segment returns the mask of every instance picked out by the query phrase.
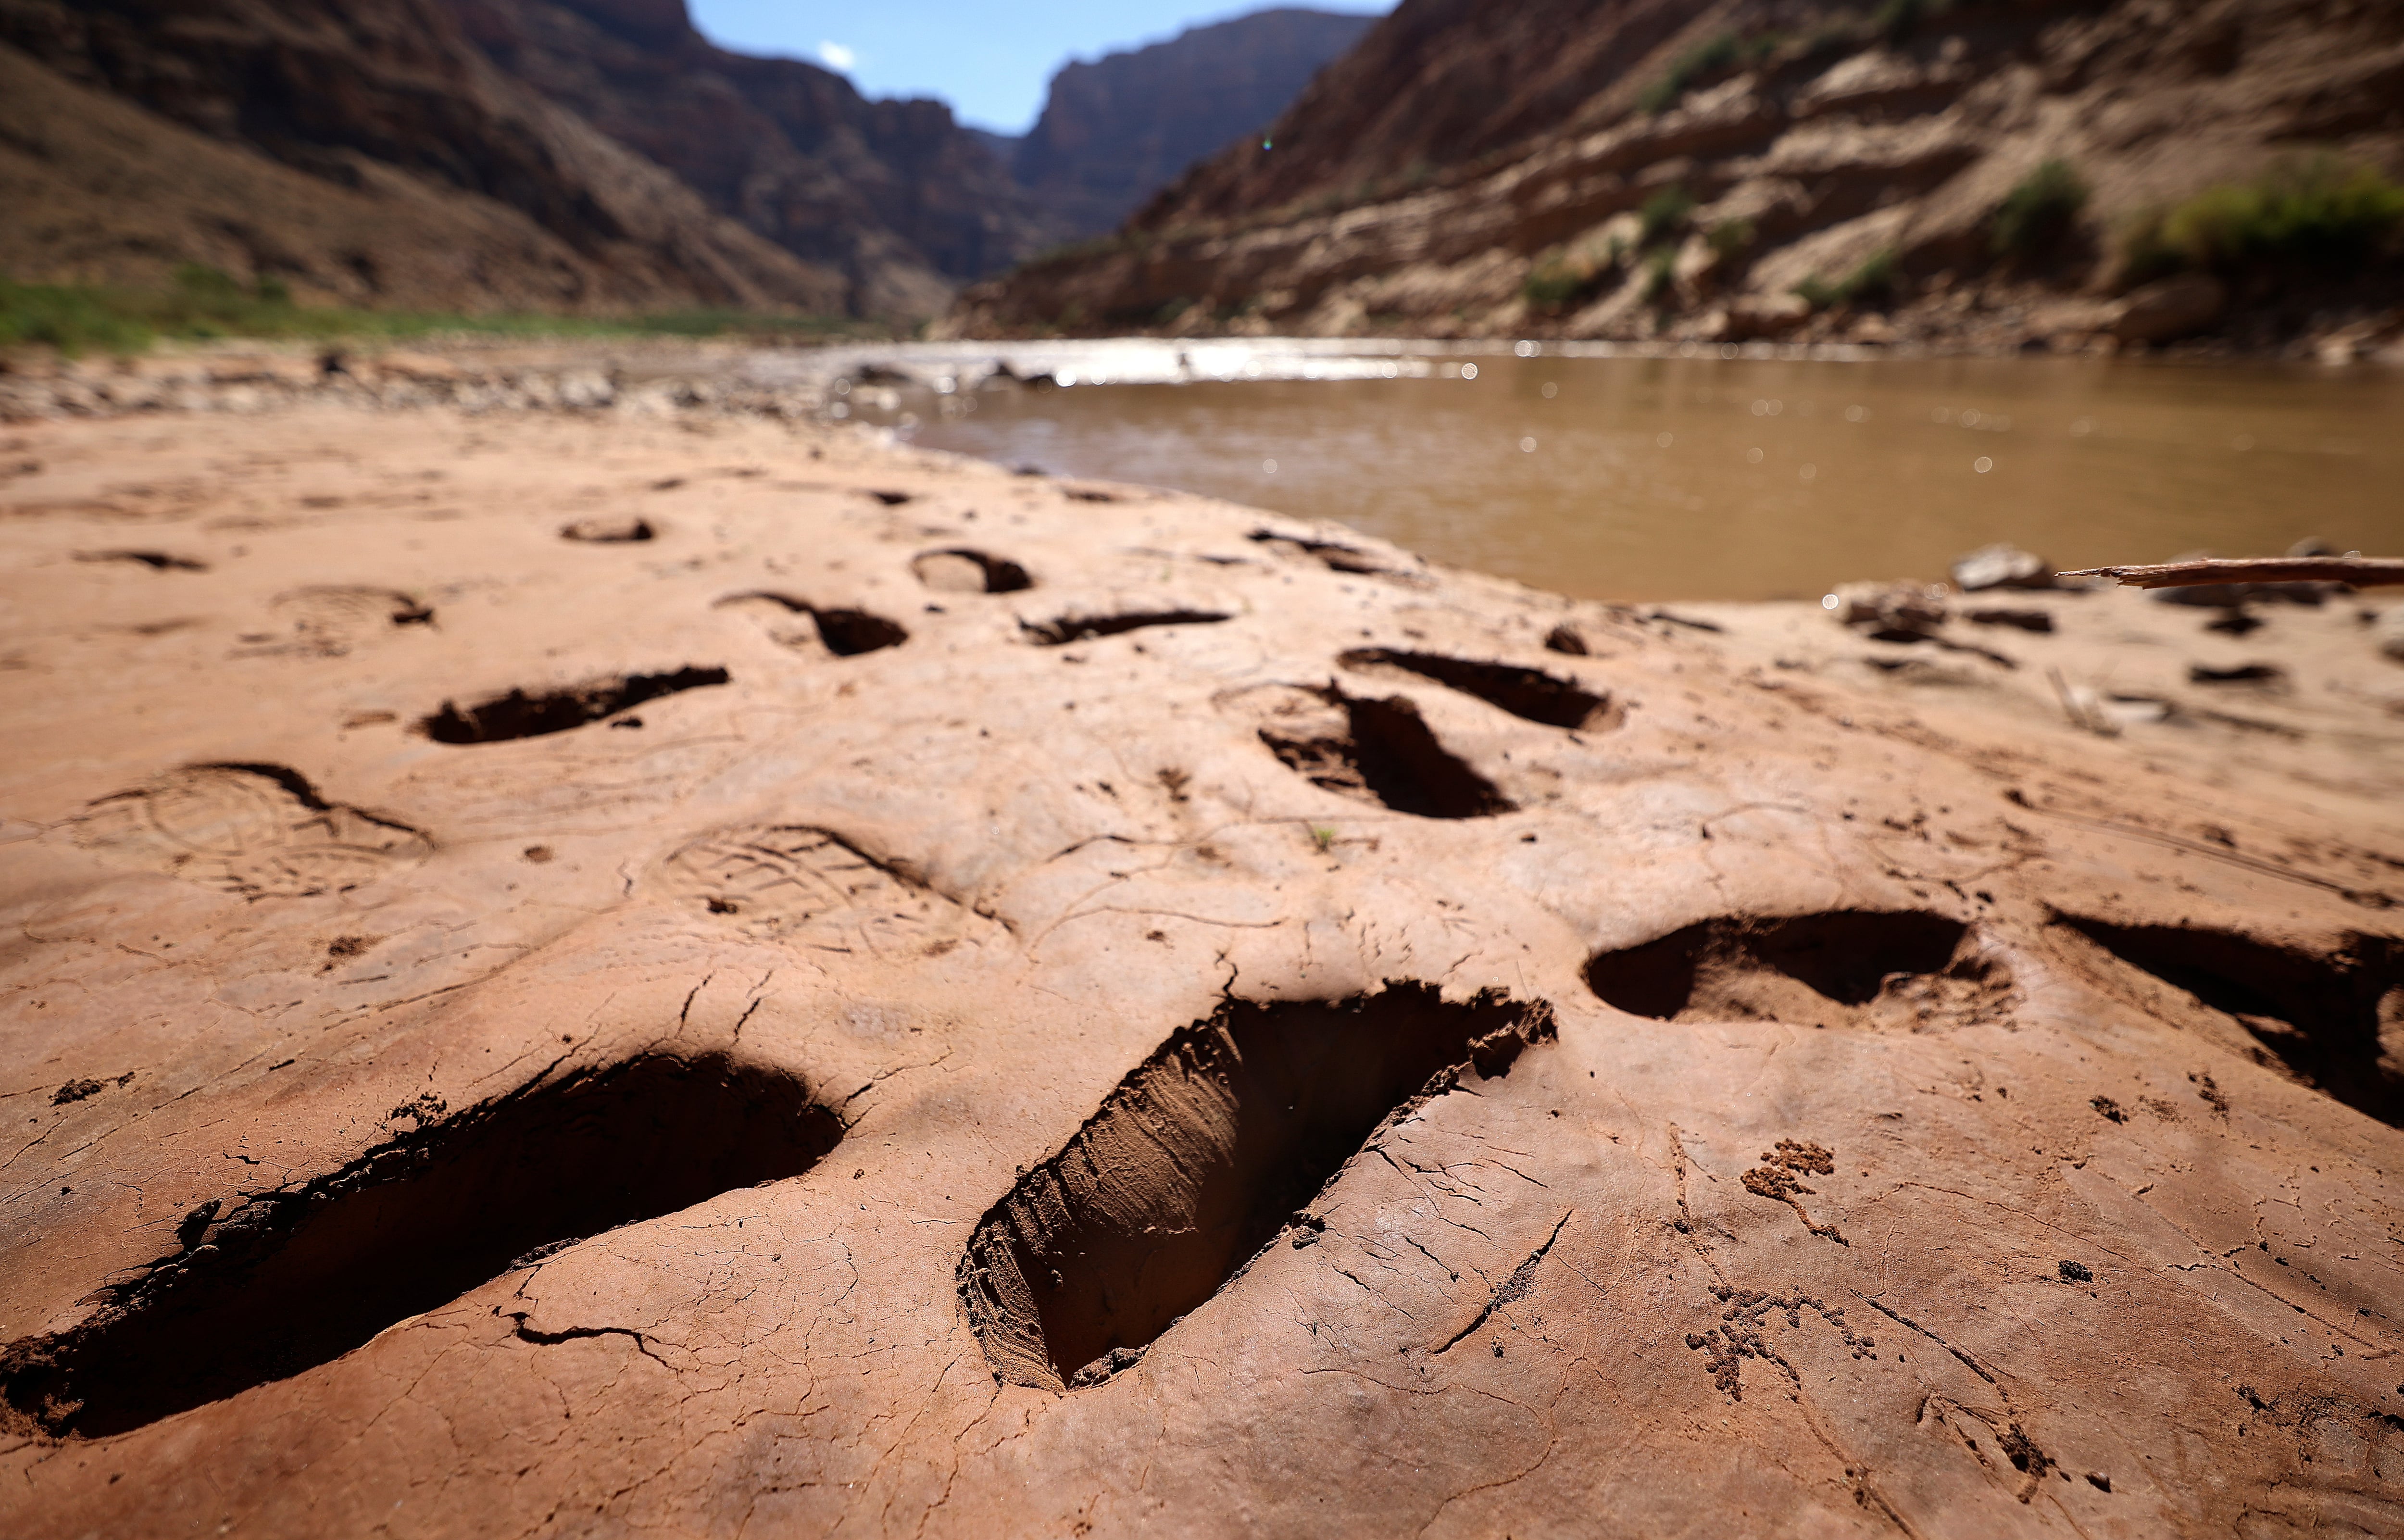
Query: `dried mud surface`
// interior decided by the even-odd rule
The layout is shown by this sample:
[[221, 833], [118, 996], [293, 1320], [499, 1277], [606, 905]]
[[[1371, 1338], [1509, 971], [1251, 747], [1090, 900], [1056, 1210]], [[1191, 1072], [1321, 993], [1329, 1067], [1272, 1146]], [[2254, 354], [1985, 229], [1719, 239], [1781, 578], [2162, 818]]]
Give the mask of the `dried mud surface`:
[[46, 422], [0, 436], [0, 1527], [14, 1536], [252, 1534], [2392, 1534], [2404, 1531], [2404, 715], [2355, 600], [2272, 609], [2251, 636], [2131, 594], [2011, 595], [2053, 625], [1986, 627], [1969, 649], [1860, 635], [1803, 606], [1604, 608], [1434, 567], [1367, 538], [1185, 496], [1050, 482], [780, 421], [463, 414], [438, 410]]

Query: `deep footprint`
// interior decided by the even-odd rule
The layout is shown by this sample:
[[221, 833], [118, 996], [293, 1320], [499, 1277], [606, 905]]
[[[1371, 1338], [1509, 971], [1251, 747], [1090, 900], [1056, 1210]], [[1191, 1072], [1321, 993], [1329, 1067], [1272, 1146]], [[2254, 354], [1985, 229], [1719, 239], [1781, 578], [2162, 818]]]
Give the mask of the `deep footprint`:
[[1317, 560], [1331, 570], [1350, 575], [1377, 576], [1396, 576], [1391, 569], [1359, 549], [1339, 543], [1301, 537], [1265, 528], [1253, 531], [1247, 539], [1281, 553]]
[[1026, 568], [1015, 562], [971, 549], [957, 548], [923, 553], [912, 560], [912, 572], [925, 587], [941, 593], [996, 594], [1025, 591], [1035, 586]]
[[104, 1304], [87, 1324], [60, 1336], [21, 1339], [0, 1351], [0, 1400], [49, 1434], [106, 1436], [335, 1360], [398, 1321], [438, 1308], [508, 1270], [527, 1254], [689, 1207], [720, 1193], [803, 1174], [838, 1142], [841, 1124], [786, 1072], [709, 1057], [689, 1062], [649, 1057], [444, 1116], [439, 1104], [396, 1111], [393, 1117], [425, 1120], [335, 1173], [292, 1189], [194, 1210], [177, 1231], [182, 1249], [131, 1281], [107, 1286]]
[[1996, 966], [1978, 955], [1963, 922], [1928, 913], [1847, 910], [1781, 918], [1726, 917], [1698, 923], [1634, 947], [1597, 954], [1587, 964], [1586, 982], [1600, 999], [1620, 1010], [1661, 1020], [1772, 1020], [1805, 1025], [1919, 1024], [1940, 1016], [1950, 1026], [1969, 1019], [1998, 998], [2006, 982]]
[[1222, 623], [1233, 618], [1225, 612], [1178, 609], [1097, 616], [1064, 616], [1046, 623], [1020, 623], [1027, 638], [1040, 646], [1058, 646], [1094, 637], [1120, 635], [1134, 630], [1154, 627]]
[[519, 689], [462, 707], [447, 700], [439, 711], [422, 720], [417, 729], [434, 741], [454, 745], [470, 745], [511, 740], [573, 730], [659, 697], [692, 689], [727, 684], [731, 679], [726, 668], [687, 666], [670, 673], [622, 676], [533, 694]]
[[433, 846], [419, 830], [321, 798], [306, 778], [286, 767], [264, 764], [200, 764], [171, 772], [143, 788], [95, 801], [74, 825], [76, 843], [113, 861], [249, 898], [302, 897], [351, 889], [426, 859]]
[[582, 543], [627, 543], [649, 542], [656, 538], [656, 530], [649, 521], [637, 516], [596, 516], [575, 521], [562, 527], [560, 534], [564, 539]]
[[1251, 705], [1260, 716], [1259, 735], [1282, 764], [1327, 791], [1414, 816], [1452, 819], [1486, 817], [1513, 811], [1516, 805], [1489, 780], [1444, 748], [1408, 697], [1360, 698], [1332, 685], [1320, 689], [1282, 686], [1252, 693]]
[[2404, 943], [2382, 936], [2354, 935], [2335, 952], [2323, 953], [2267, 943], [2240, 933], [2178, 926], [2120, 926], [2091, 918], [2065, 917], [2062, 922], [2126, 962], [2191, 996], [2202, 1005], [2235, 1017], [2261, 1045], [2260, 1061], [2281, 1065], [2295, 1078], [2382, 1122], [2404, 1127]]
[[1615, 724], [1616, 719], [1609, 694], [1593, 693], [1575, 683], [1534, 668], [1494, 662], [1480, 662], [1440, 654], [1375, 648], [1348, 651], [1337, 659], [1344, 667], [1358, 671], [1400, 670], [1430, 679], [1472, 695], [1525, 721], [1565, 729], [1601, 728]]
[[154, 571], [203, 572], [209, 570], [208, 563], [163, 552], [120, 549], [76, 553], [74, 560], [83, 563], [130, 563], [144, 566]]
[[900, 623], [860, 609], [816, 607], [800, 598], [766, 590], [720, 598], [713, 608], [737, 608], [760, 610], [767, 616], [770, 638], [790, 649], [807, 649], [811, 637], [790, 623], [793, 618], [807, 617], [818, 641], [836, 656], [856, 656], [899, 645], [908, 639], [909, 632]]
[[1211, 1017], [1181, 1029], [1123, 1083], [1061, 1152], [1030, 1171], [982, 1221], [958, 1268], [960, 1295], [996, 1374], [1015, 1383], [1054, 1390], [1105, 1379], [1227, 1284], [1385, 1124], [1448, 1086], [1452, 1074], [1504, 1075], [1522, 1049], [1555, 1035], [1550, 1008], [1492, 993], [1450, 1005], [1429, 985], [1390, 985], [1383, 993], [1333, 1002], [1228, 1003]]

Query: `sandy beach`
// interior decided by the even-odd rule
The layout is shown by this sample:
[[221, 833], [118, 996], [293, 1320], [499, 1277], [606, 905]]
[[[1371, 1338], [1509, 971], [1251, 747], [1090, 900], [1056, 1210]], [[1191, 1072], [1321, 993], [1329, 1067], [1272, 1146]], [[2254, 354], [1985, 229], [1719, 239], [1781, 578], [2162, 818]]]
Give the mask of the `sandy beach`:
[[2261, 596], [2234, 611], [2119, 590], [1840, 590], [1829, 603], [1600, 605], [1447, 567], [1346, 528], [1139, 486], [1015, 474], [818, 418], [809, 396], [563, 386], [459, 401], [456, 363], [358, 360], [392, 398], [260, 377], [245, 411], [20, 412], [0, 435], [0, 903], [8, 910], [0, 1045], [0, 1450], [9, 1533], [1162, 1534], [1624, 1533], [2387, 1533], [2403, 1527], [2404, 664], [2383, 653], [2404, 591]]

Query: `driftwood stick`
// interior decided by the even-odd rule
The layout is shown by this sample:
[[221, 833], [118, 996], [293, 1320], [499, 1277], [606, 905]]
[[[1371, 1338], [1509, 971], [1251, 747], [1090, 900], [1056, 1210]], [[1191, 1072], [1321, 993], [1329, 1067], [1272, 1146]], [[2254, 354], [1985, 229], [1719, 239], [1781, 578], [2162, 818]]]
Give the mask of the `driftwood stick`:
[[2120, 584], [2146, 589], [2256, 582], [2327, 581], [2360, 587], [2404, 584], [2404, 560], [2349, 556], [2257, 559], [2204, 559], [2157, 565], [2104, 567], [2060, 574], [2065, 577], [2103, 577], [2117, 580]]

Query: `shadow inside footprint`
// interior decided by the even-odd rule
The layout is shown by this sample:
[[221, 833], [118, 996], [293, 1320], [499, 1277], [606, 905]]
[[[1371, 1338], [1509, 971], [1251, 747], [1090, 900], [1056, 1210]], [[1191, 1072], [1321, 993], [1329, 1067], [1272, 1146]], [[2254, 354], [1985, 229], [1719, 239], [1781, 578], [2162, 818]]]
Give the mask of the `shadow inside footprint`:
[[1453, 819], [1488, 817], [1513, 811], [1516, 806], [1492, 782], [1443, 747], [1413, 701], [1404, 696], [1359, 697], [1332, 685], [1318, 690], [1285, 685], [1254, 693], [1253, 707], [1260, 716], [1259, 736], [1283, 765], [1323, 790], [1412, 816]]
[[1035, 585], [1026, 568], [1015, 562], [971, 549], [956, 548], [924, 553], [911, 560], [912, 572], [924, 586], [937, 592], [971, 594], [997, 594], [1027, 591]]
[[1341, 666], [1357, 671], [1399, 670], [1430, 679], [1475, 697], [1522, 720], [1564, 729], [1596, 729], [1617, 724], [1609, 694], [1594, 693], [1574, 682], [1531, 667], [1495, 662], [1484, 662], [1425, 652], [1369, 648], [1348, 651], [1337, 659]]
[[1283, 554], [1316, 560], [1331, 570], [1350, 575], [1374, 576], [1399, 576], [1393, 569], [1356, 548], [1345, 544], [1262, 528], [1250, 533], [1248, 539]]
[[1065, 616], [1044, 623], [1021, 622], [1021, 628], [1027, 638], [1038, 646], [1059, 646], [1088, 638], [1119, 635], [1134, 630], [1156, 627], [1221, 623], [1234, 618], [1225, 612], [1181, 609], [1171, 609], [1088, 616], [1082, 615]]
[[[818, 642], [838, 657], [857, 656], [899, 645], [908, 639], [910, 634], [902, 624], [864, 609], [846, 608], [821, 608], [788, 595], [762, 591], [731, 595], [717, 601], [713, 609], [748, 609], [765, 612], [770, 638], [787, 649], [808, 650], [813, 632]], [[785, 622], [786, 617], [808, 617], [812, 632], [804, 632]]]
[[57, 1336], [21, 1339], [0, 1351], [0, 1397], [24, 1420], [50, 1433], [106, 1436], [337, 1359], [396, 1323], [438, 1308], [504, 1272], [616, 1226], [680, 1211], [719, 1194], [804, 1173], [842, 1138], [841, 1123], [790, 1072], [709, 1056], [688, 1061], [656, 1055], [568, 1077], [451, 1114], [431, 1096], [389, 1114], [406, 1128], [334, 1173], [283, 1189], [196, 1208], [177, 1229], [180, 1252], [103, 1291], [105, 1302], [86, 1324]]
[[633, 543], [652, 541], [656, 536], [656, 529], [649, 521], [637, 516], [594, 516], [573, 522], [561, 528], [561, 537], [569, 541], [582, 543]]
[[957, 1270], [960, 1294], [996, 1374], [1015, 1383], [1055, 1390], [1102, 1381], [1229, 1282], [1380, 1128], [1467, 1072], [1502, 1076], [1522, 1050], [1555, 1034], [1549, 1007], [1491, 993], [1451, 1004], [1431, 985], [1391, 985], [1380, 994], [1330, 1001], [1229, 1002], [1211, 1017], [1181, 1029], [1118, 1086], [1065, 1148], [1031, 1171], [980, 1222]]
[[83, 563], [127, 563], [144, 566], [154, 571], [203, 572], [209, 570], [208, 564], [200, 560], [155, 551], [121, 549], [75, 553], [74, 560]]
[[534, 693], [518, 689], [462, 707], [452, 701], [418, 723], [418, 730], [437, 743], [468, 745], [511, 740], [573, 730], [657, 698], [692, 689], [728, 684], [731, 677], [725, 668], [687, 666], [669, 673], [620, 676]]
[[2236, 932], [2180, 925], [2124, 926], [2091, 918], [2065, 916], [2062, 922], [2127, 963], [2190, 996], [2198, 1003], [2235, 1018], [2260, 1045], [2256, 1058], [2377, 1120], [2404, 1127], [2404, 941], [2357, 933], [2331, 951], [2276, 945]]
[[1781, 918], [1726, 917], [1698, 923], [1637, 946], [1599, 953], [1587, 963], [1586, 983], [1600, 1000], [1630, 1014], [1664, 1020], [1775, 1020], [1814, 1025], [1867, 1024], [1883, 1016], [1929, 1017], [1942, 1006], [1954, 1015], [1999, 991], [2001, 975], [1967, 944], [1969, 929], [1959, 921], [1928, 913], [1848, 910]]

